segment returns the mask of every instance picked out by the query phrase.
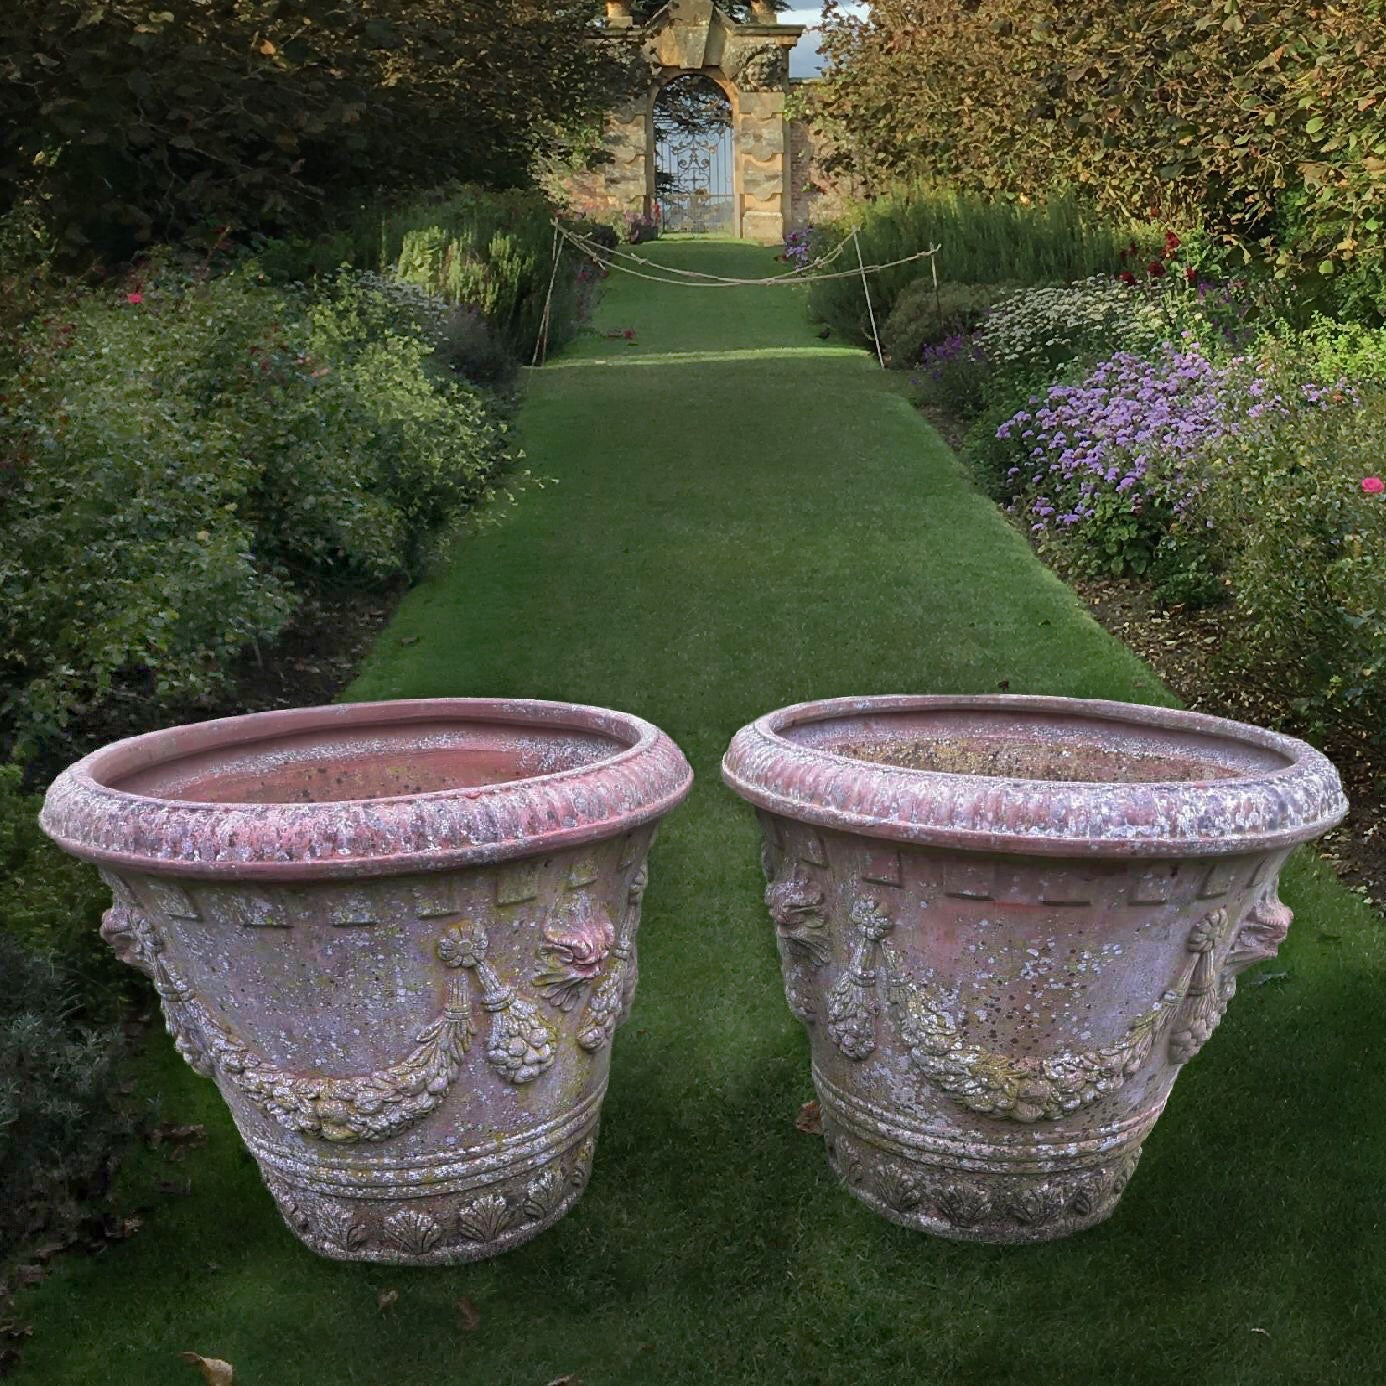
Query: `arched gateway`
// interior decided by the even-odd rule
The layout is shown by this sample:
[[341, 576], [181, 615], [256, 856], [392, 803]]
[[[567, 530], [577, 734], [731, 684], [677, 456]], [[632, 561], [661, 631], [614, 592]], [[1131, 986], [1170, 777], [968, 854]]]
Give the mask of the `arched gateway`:
[[[578, 202], [601, 214], [652, 214], [661, 201], [667, 209], [678, 209], [680, 229], [718, 230], [767, 244], [781, 243], [791, 225], [789, 130], [785, 107], [789, 88], [789, 56], [804, 28], [778, 24], [770, 4], [752, 5], [752, 23], [736, 23], [714, 7], [711, 0], [674, 0], [645, 24], [634, 24], [629, 0], [607, 0], [607, 19], [602, 41], [636, 45], [650, 70], [649, 87], [611, 116], [604, 145], [611, 162], [568, 179], [568, 189]], [[719, 181], [698, 182], [702, 169], [679, 168], [667, 142], [656, 135], [656, 112], [669, 104], [666, 89], [691, 77], [705, 78], [724, 94], [730, 117], [730, 134], [721, 144], [729, 168]]]

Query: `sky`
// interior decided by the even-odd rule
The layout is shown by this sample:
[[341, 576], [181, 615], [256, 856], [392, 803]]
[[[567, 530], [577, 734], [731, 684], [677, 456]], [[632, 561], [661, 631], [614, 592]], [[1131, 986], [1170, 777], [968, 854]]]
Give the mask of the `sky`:
[[[816, 36], [811, 32], [807, 32], [791, 54], [791, 77], [808, 77], [816, 75], [820, 69]], [[781, 13], [780, 22], [792, 24], [816, 25], [820, 17], [821, 9], [816, 6], [812, 8], [798, 8]], [[863, 5], [849, 5], [843, 6], [847, 10], [862, 9]]]

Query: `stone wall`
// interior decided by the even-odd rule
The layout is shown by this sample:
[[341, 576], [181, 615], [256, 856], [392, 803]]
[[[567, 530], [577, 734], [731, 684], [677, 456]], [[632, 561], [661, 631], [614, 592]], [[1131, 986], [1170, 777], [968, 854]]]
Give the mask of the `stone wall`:
[[706, 0], [674, 0], [644, 28], [628, 23], [628, 7], [612, 0], [604, 42], [637, 43], [652, 75], [649, 89], [616, 113], [609, 123], [604, 145], [609, 161], [565, 177], [561, 187], [578, 212], [611, 221], [650, 209], [654, 195], [653, 107], [660, 87], [677, 76], [699, 72], [717, 83], [727, 94], [732, 106], [736, 150], [734, 184], [737, 235], [767, 244], [780, 244], [792, 220], [788, 122], [786, 116], [789, 53], [803, 31], [800, 27], [774, 23], [772, 12], [762, 6], [759, 17], [767, 22], [735, 24]]
[[850, 201], [860, 193], [856, 181], [848, 172], [827, 169], [824, 164], [831, 152], [831, 146], [807, 117], [795, 117], [789, 124], [789, 141], [790, 229], [802, 229], [810, 225], [838, 219], [844, 214]]

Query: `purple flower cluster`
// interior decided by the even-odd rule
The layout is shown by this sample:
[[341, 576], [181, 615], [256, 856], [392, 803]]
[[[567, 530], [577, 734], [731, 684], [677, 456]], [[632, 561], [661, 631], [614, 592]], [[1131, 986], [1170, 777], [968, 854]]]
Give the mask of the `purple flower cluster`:
[[961, 365], [984, 364], [987, 357], [982, 346], [970, 333], [957, 333], [937, 343], [925, 344], [920, 355], [919, 371], [922, 375], [935, 382], [941, 382], [949, 368]]
[[1156, 510], [1160, 524], [1178, 522], [1194, 504], [1199, 486], [1192, 463], [1212, 443], [1267, 418], [1272, 424], [1303, 410], [1357, 402], [1355, 393], [1343, 382], [1330, 386], [1303, 384], [1296, 389], [1278, 388], [1250, 357], [1237, 357], [1217, 366], [1188, 338], [1182, 345], [1166, 342], [1151, 356], [1121, 351], [1097, 365], [1079, 385], [1057, 384], [1001, 425], [996, 437], [1023, 445], [1027, 460], [1009, 470], [1011, 479], [1026, 478], [1015, 487], [1034, 532], [1069, 531], [1100, 514], [1138, 516]]
[[997, 438], [1022, 440], [1034, 467], [1029, 484], [1046, 489], [1028, 502], [1034, 531], [1044, 531], [1052, 524], [1070, 527], [1094, 516], [1099, 495], [1109, 491], [1126, 498], [1126, 510], [1137, 514], [1157, 490], [1179, 513], [1190, 501], [1185, 468], [1189, 459], [1209, 442], [1236, 426], [1229, 420], [1224, 375], [1198, 351], [1165, 343], [1152, 358], [1121, 351], [1098, 365], [1079, 385], [1053, 385], [1042, 400], [1033, 397], [1034, 411], [1022, 410], [998, 428]]
[[794, 230], [786, 237], [783, 254], [780, 258], [800, 270], [806, 268], [811, 261], [810, 234], [807, 230]]

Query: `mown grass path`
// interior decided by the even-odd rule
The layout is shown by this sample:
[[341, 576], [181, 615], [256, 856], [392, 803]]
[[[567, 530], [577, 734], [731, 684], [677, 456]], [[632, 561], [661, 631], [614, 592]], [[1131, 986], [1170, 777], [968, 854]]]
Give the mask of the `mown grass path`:
[[[623, 279], [609, 287], [601, 327], [635, 330], [635, 341], [591, 337], [531, 378], [522, 424], [531, 467], [556, 483], [528, 492], [504, 523], [465, 541], [448, 568], [407, 597], [349, 696], [532, 695], [612, 705], [653, 719], [682, 744], [700, 778], [656, 845], [641, 937], [641, 984], [632, 1023], [619, 1035], [593, 1181], [574, 1213], [537, 1242], [487, 1265], [427, 1271], [345, 1266], [317, 1260], [286, 1233], [213, 1092], [158, 1045], [147, 1075], [171, 1117], [207, 1122], [209, 1143], [177, 1166], [145, 1153], [128, 1176], [154, 1207], [142, 1231], [96, 1260], [69, 1259], [20, 1306], [36, 1326], [20, 1380], [47, 1383], [187, 1383], [183, 1348], [229, 1359], [239, 1386], [457, 1382], [536, 1386], [573, 1373], [587, 1386], [690, 1383], [1295, 1383], [1381, 1380], [1386, 1132], [1381, 924], [1307, 859], [1288, 872], [1285, 896], [1299, 916], [1271, 982], [1243, 987], [1218, 1035], [1183, 1075], [1114, 1220], [1064, 1243], [1013, 1249], [955, 1245], [890, 1226], [836, 1189], [818, 1140], [795, 1132], [795, 1111], [811, 1095], [804, 1038], [784, 1006], [750, 813], [719, 785], [716, 766], [732, 732], [759, 712], [794, 700], [850, 693], [997, 689], [1170, 702], [1149, 671], [1098, 628], [964, 476], [952, 456], [867, 356], [818, 341], [795, 290], [669, 289]], [[667, 263], [746, 274], [774, 271], [769, 254], [746, 246], [666, 243], [652, 252]], [[190, 1196], [157, 1195], [155, 1181], [186, 1177]], [[464, 1295], [481, 1316], [469, 1333], [455, 1304]]]

